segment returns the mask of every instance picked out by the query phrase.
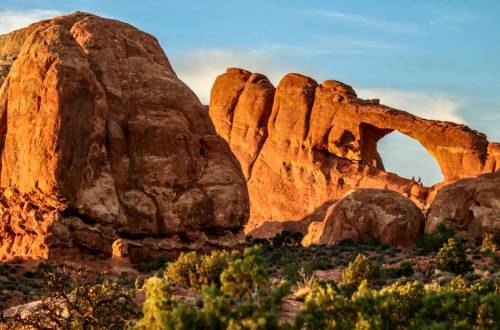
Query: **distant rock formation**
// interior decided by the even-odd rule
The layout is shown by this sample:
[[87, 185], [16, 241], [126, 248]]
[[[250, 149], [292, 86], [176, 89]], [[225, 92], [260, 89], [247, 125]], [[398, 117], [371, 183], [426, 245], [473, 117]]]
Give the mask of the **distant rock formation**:
[[[233, 68], [217, 78], [212, 89], [209, 112], [218, 134], [227, 141], [240, 162], [247, 180], [250, 197], [251, 213], [246, 232], [260, 237], [271, 236], [280, 231], [280, 227], [269, 223], [281, 223], [289, 227], [291, 222], [298, 222], [300, 230], [305, 233], [312, 220], [309, 216], [342, 197], [355, 188], [376, 188], [396, 191], [411, 199], [422, 209], [428, 206], [428, 198], [434, 196], [432, 190], [415, 182], [384, 171], [383, 162], [377, 151], [377, 142], [386, 135], [394, 131], [398, 131], [420, 142], [438, 162], [446, 184], [461, 178], [476, 176], [484, 172], [492, 172], [500, 168], [500, 148], [498, 144], [488, 142], [485, 135], [462, 125], [442, 121], [428, 120], [379, 104], [378, 100], [360, 100], [351, 87], [338, 81], [329, 80], [320, 85], [312, 79], [298, 74], [288, 74], [280, 82], [276, 90], [265, 76]], [[263, 223], [269, 230], [262, 230]]]
[[408, 199], [396, 192], [378, 189], [360, 189], [348, 195], [329, 208], [323, 221], [311, 225], [307, 235], [304, 240], [304, 244], [332, 244], [346, 240], [351, 240], [355, 242], [364, 242], [375, 240], [397, 246], [407, 247], [415, 245], [416, 241], [424, 231], [425, 219], [419, 208]]
[[484, 237], [489, 236], [500, 240], [500, 170], [495, 173], [489, 174], [484, 174], [476, 178], [462, 179], [450, 184], [439, 190], [429, 210], [425, 230], [428, 233], [433, 232], [440, 223], [455, 230], [458, 235], [471, 241], [481, 241]]
[[223, 139], [217, 136], [206, 110], [195, 95], [177, 76], [155, 38], [127, 24], [83, 13], [70, 15], [40, 22], [18, 31], [0, 37], [0, 149], [1, 153], [0, 202], [0, 259], [14, 257], [75, 259], [95, 257], [111, 258], [113, 242], [125, 240], [130, 251], [126, 254], [134, 261], [140, 261], [155, 254], [177, 254], [180, 250], [230, 246], [242, 241], [241, 229], [248, 217], [248, 192], [240, 166]]

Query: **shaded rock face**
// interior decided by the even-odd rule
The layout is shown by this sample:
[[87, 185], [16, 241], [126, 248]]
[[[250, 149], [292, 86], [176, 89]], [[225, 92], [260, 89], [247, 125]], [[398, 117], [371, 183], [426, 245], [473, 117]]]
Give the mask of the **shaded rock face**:
[[500, 238], [500, 170], [492, 174], [484, 174], [476, 178], [463, 179], [450, 184], [439, 190], [428, 212], [425, 233], [432, 233], [440, 223], [455, 230], [462, 237], [472, 241], [479, 241], [487, 236], [491, 236], [495, 238]]
[[241, 239], [239, 232], [248, 217], [248, 195], [241, 167], [224, 140], [217, 136], [206, 110], [195, 95], [176, 75], [155, 38], [127, 24], [82, 13], [70, 15], [36, 23], [25, 29], [0, 37], [0, 59], [11, 59], [0, 90], [1, 176], [1, 198], [0, 258], [16, 256], [52, 258], [74, 257], [83, 254], [106, 258], [111, 256], [113, 241], [125, 238], [131, 241], [129, 255], [137, 260], [155, 253], [233, 244]]
[[425, 219], [419, 208], [407, 198], [396, 192], [377, 189], [360, 189], [348, 195], [328, 209], [325, 218], [321, 224], [315, 223], [310, 226], [310, 233], [305, 238], [304, 244], [333, 244], [347, 239], [357, 242], [363, 242], [375, 240], [397, 246], [405, 247], [414, 245], [424, 230]]
[[[251, 207], [250, 221], [246, 227], [246, 232], [261, 237], [272, 236], [282, 229], [286, 229], [290, 221], [299, 221], [301, 230], [306, 232], [310, 221], [301, 221], [309, 215], [319, 211], [324, 204], [338, 200], [355, 188], [376, 188], [396, 191], [411, 199], [421, 208], [427, 207], [431, 189], [422, 186], [413, 181], [385, 172], [381, 158], [377, 151], [377, 142], [386, 135], [396, 130], [419, 141], [438, 162], [447, 183], [460, 178], [475, 176], [498, 169], [499, 148], [497, 144], [489, 143], [484, 135], [465, 126], [447, 122], [427, 120], [379, 104], [378, 100], [360, 100], [350, 86], [331, 80], [319, 84], [312, 79], [298, 74], [287, 74], [275, 89], [266, 77], [240, 69], [229, 69], [217, 78], [212, 89], [209, 112], [218, 133], [226, 140], [241, 163], [247, 180]], [[259, 229], [265, 222], [277, 222], [267, 230]]]

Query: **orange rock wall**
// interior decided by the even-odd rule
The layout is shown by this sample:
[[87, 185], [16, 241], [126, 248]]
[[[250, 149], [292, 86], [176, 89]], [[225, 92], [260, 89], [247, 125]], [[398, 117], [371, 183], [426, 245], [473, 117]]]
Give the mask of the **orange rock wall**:
[[[476, 176], [483, 172], [492, 170], [492, 163], [497, 155], [497, 146], [489, 143], [484, 135], [465, 126], [448, 122], [428, 120], [379, 104], [378, 100], [364, 100], [357, 98], [355, 91], [348, 85], [332, 80], [319, 84], [311, 78], [296, 74], [288, 74], [280, 82], [275, 90], [266, 77], [240, 69], [230, 69], [217, 78], [212, 88], [209, 112], [218, 133], [229, 142], [231, 148], [241, 163], [248, 183], [251, 207], [251, 216], [245, 232], [266, 236], [275, 235], [276, 228], [267, 232], [257, 229], [267, 222], [280, 222], [301, 221], [324, 205], [340, 198], [355, 187], [379, 188], [397, 191], [410, 198], [421, 208], [427, 208], [429, 189], [412, 181], [384, 171], [383, 163], [377, 151], [376, 144], [381, 138], [395, 130], [418, 140], [438, 162], [446, 182], [451, 182], [460, 178]], [[306, 228], [310, 221], [305, 221], [302, 227]]]

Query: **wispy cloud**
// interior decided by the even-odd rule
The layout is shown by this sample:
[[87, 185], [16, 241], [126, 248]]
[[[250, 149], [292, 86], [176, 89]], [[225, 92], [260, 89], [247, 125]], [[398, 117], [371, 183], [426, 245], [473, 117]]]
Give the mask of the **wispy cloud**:
[[399, 21], [380, 19], [376, 18], [367, 16], [357, 15], [350, 14], [338, 11], [328, 10], [318, 10], [311, 13], [316, 16], [334, 19], [338, 21], [342, 21], [348, 23], [376, 29], [402, 33], [408, 33], [412, 34], [420, 32], [419, 26], [403, 22], [397, 22]]
[[289, 72], [303, 72], [312, 73], [311, 69], [295, 66], [282, 59], [280, 60], [279, 55], [285, 47], [284, 45], [275, 45], [265, 49], [252, 49], [244, 51], [238, 51], [218, 49], [205, 49], [193, 51], [185, 53], [174, 53], [170, 54], [171, 61], [178, 75], [198, 96], [204, 104], [208, 104], [212, 85], [216, 77], [224, 72], [229, 67], [237, 67], [265, 74], [276, 85], [282, 76]]
[[[277, 43], [263, 45], [257, 48], [240, 50], [220, 49], [201, 49], [184, 52], [173, 52], [168, 54], [179, 77], [188, 84], [204, 103], [208, 103], [211, 87], [216, 77], [224, 72], [229, 67], [238, 67], [265, 74], [275, 85], [286, 73], [295, 72], [318, 77], [323, 76], [323, 72], [311, 62], [311, 58], [318, 56], [353, 55], [377, 54], [398, 49], [404, 47], [373, 40], [362, 40], [352, 39], [341, 36], [321, 36], [318, 42], [322, 47], [316, 47], [289, 45]], [[296, 60], [301, 57], [306, 60]], [[305, 63], [299, 65], [295, 63]]]
[[22, 28], [34, 22], [60, 15], [63, 13], [57, 10], [33, 9], [29, 10], [0, 10], [0, 34], [4, 34], [20, 28]]
[[409, 91], [404, 91], [396, 89], [374, 88], [361, 88], [356, 90], [359, 97], [368, 99], [379, 98], [383, 104], [391, 107], [406, 111], [413, 114], [424, 118], [436, 120], [450, 121], [465, 124], [465, 119], [458, 113], [463, 104], [463, 102], [454, 97], [446, 95], [440, 94]]

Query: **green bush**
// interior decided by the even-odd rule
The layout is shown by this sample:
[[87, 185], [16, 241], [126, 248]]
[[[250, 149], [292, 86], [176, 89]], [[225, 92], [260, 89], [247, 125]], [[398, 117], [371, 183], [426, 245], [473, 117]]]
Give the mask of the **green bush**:
[[438, 251], [449, 239], [455, 236], [454, 230], [448, 228], [442, 224], [439, 224], [436, 229], [436, 231], [430, 234], [424, 234], [417, 240], [416, 247], [420, 249], [422, 253], [427, 254]]
[[408, 277], [414, 274], [414, 271], [411, 262], [407, 261], [405, 261], [400, 263], [399, 268], [389, 268], [383, 269], [382, 273], [385, 278], [398, 278], [404, 276], [404, 277]]
[[227, 265], [229, 257], [229, 253], [225, 252], [214, 251], [209, 255], [201, 255], [194, 251], [187, 253], [181, 253], [177, 260], [168, 264], [164, 275], [169, 279], [169, 281], [173, 284], [187, 288], [193, 288], [199, 290], [204, 285], [209, 285], [213, 283], [220, 286], [220, 276], [222, 272]]
[[346, 288], [354, 288], [358, 286], [361, 282], [365, 280], [370, 282], [379, 278], [380, 276], [381, 269], [379, 265], [375, 263], [368, 257], [362, 254], [358, 254], [354, 261], [350, 262], [343, 272], [341, 285]]
[[135, 329], [269, 329], [280, 329], [280, 323], [278, 317], [282, 299], [289, 291], [289, 285], [285, 282], [272, 283], [266, 270], [265, 259], [261, 256], [262, 252], [260, 246], [245, 249], [243, 256], [235, 256], [228, 260], [227, 265], [220, 276], [220, 288], [214, 284], [202, 288], [202, 303], [198, 306], [181, 303], [172, 296], [168, 279], [152, 278], [145, 283], [147, 298], [143, 308], [144, 316], [136, 325]]
[[306, 298], [302, 307], [299, 313], [296, 317], [295, 324], [296, 329], [316, 330], [329, 329], [354, 329], [355, 322], [357, 317], [357, 310], [351, 299], [337, 293], [331, 285], [327, 285], [326, 287], [316, 286]]
[[162, 271], [163, 271], [169, 259], [165, 256], [159, 256], [150, 261], [142, 263], [138, 265], [138, 269], [142, 272], [146, 272], [148, 273], [161, 270]]
[[470, 269], [471, 263], [467, 259], [467, 257], [464, 246], [462, 245], [460, 241], [454, 238], [450, 238], [446, 244], [438, 251], [435, 262], [438, 269], [459, 274], [463, 273]]
[[296, 319], [295, 325], [297, 329], [422, 329], [498, 329], [500, 325], [500, 296], [490, 291], [486, 291], [480, 294], [476, 291], [464, 291], [449, 287], [430, 287], [426, 289], [422, 283], [418, 281], [401, 284], [397, 283], [380, 290], [371, 289], [367, 287], [367, 282], [363, 281], [350, 299], [329, 286], [324, 287], [316, 286], [307, 297]]

